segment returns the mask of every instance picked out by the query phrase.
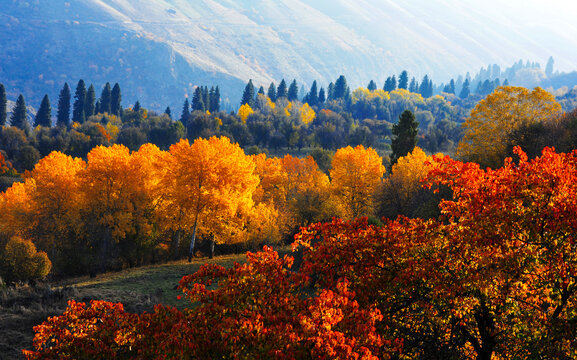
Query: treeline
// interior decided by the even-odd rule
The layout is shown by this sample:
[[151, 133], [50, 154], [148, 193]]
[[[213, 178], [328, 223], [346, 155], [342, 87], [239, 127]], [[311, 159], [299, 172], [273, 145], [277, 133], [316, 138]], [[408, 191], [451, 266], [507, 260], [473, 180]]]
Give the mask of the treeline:
[[[399, 214], [431, 216], [437, 196], [418, 187], [428, 158], [422, 150], [414, 147], [414, 139], [394, 147], [399, 155], [390, 179], [383, 177], [386, 171], [381, 157], [372, 149], [361, 146], [341, 148], [333, 155], [323, 152], [316, 154], [328, 171], [323, 172], [312, 157], [299, 158], [288, 155], [281, 158], [268, 157], [264, 154], [246, 155], [242, 149], [227, 138], [198, 139], [193, 143], [182, 140], [165, 151], [152, 144], [146, 144], [132, 152], [124, 145], [97, 146], [88, 153], [85, 160], [55, 151], [40, 160], [33, 170], [24, 174], [24, 181], [15, 183], [0, 195], [0, 207], [3, 211], [0, 221], [0, 248], [5, 250], [4, 256], [12, 256], [6, 244], [12, 239], [20, 239], [33, 244], [38, 251], [46, 252], [54, 267], [53, 273], [57, 275], [92, 273], [187, 256], [191, 258], [198, 246], [197, 237], [203, 240], [203, 252], [212, 256], [215, 244], [239, 244], [243, 249], [289, 241], [300, 226], [337, 217], [344, 218], [394, 216]], [[413, 119], [407, 111], [407, 126], [414, 126]], [[8, 269], [5, 278], [16, 278]]]

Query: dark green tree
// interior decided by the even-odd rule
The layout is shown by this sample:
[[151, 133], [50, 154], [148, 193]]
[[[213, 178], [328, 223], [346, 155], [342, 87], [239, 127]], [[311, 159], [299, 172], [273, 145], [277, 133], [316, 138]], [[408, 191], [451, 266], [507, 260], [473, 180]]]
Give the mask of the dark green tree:
[[187, 124], [188, 120], [190, 116], [190, 107], [189, 102], [187, 97], [184, 102], [182, 111], [180, 119], [180, 122], [183, 124]]
[[265, 94], [264, 87], [262, 86], [261, 85], [257, 93], [258, 94], [266, 95]]
[[275, 102], [277, 98], [276, 88], [274, 82], [270, 82], [272, 83], [270, 84], [267, 92], [267, 96], [269, 97], [272, 102]]
[[134, 105], [133, 107], [133, 111], [139, 113], [141, 109], [141, 105], [139, 101], [137, 100]]
[[286, 98], [288, 97], [288, 91], [286, 83], [284, 79], [282, 79], [277, 89], [276, 98], [278, 99], [283, 97]]
[[203, 86], [202, 88], [201, 86], [201, 92], [203, 100], [205, 111], [207, 110], [210, 111], [211, 103], [210, 104], [211, 99], [210, 98], [210, 94], [209, 90], [207, 86]]
[[112, 88], [111, 95], [110, 109], [112, 114], [120, 117], [122, 108], [121, 107], [121, 99], [122, 101], [121, 91], [120, 87], [118, 83], [115, 83], [114, 87]]
[[11, 116], [10, 121], [11, 126], [21, 129], [23, 131], [28, 135], [30, 132], [30, 126], [27, 119], [27, 113], [25, 101], [24, 97], [21, 93], [17, 99], [17, 100]]
[[220, 91], [219, 86], [216, 86], [216, 87], [213, 94], [212, 93], [210, 105], [211, 107], [211, 113], [220, 111]]
[[429, 78], [428, 75], [425, 75], [421, 83], [419, 88], [419, 92], [424, 98], [428, 98], [432, 96], [433, 92], [433, 86], [432, 82]]
[[367, 89], [372, 92], [376, 90], [377, 88], [376, 83], [372, 80], [371, 79], [368, 85], [367, 84]]
[[51, 106], [49, 98], [47, 94], [42, 98], [43, 99], [34, 120], [34, 127], [40, 126], [47, 127], [52, 127], [51, 116]]
[[316, 79], [313, 83], [309, 92], [307, 95], [307, 103], [312, 106], [316, 106], [319, 102], [319, 97]]
[[248, 104], [249, 106], [254, 107], [255, 91], [254, 86], [251, 78], [245, 87], [241, 101], [240, 105]]
[[418, 87], [419, 87], [418, 83], [414, 77], [412, 77], [408, 90], [412, 93], [416, 93], [418, 91]]
[[195, 111], [206, 111], [205, 103], [204, 103], [202, 91], [201, 87], [197, 87], [193, 95], [192, 102], [192, 110]]
[[94, 115], [95, 113], [95, 106], [96, 96], [94, 86], [91, 84], [88, 89], [86, 93], [85, 106], [84, 111], [86, 119], [87, 118]]
[[101, 94], [99, 102], [100, 102], [100, 107], [99, 105], [98, 113], [111, 113], [111, 87], [109, 82], [107, 82], [104, 87]]
[[287, 97], [289, 101], [294, 101], [298, 100], [298, 87], [296, 79], [293, 79], [288, 89]]
[[70, 120], [70, 108], [71, 94], [69, 85], [66, 82], [59, 95], [58, 107], [57, 112], [57, 125], [63, 127], [68, 127]]
[[164, 115], [165, 113], [168, 117], [169, 118], [171, 119], [172, 118], [171, 114], [171, 110], [169, 106], [167, 106], [164, 112]]
[[335, 86], [333, 82], [329, 83], [329, 84], [327, 89], [326, 100], [331, 101], [329, 100], [334, 100], [334, 88]]
[[403, 70], [399, 77], [398, 86], [399, 89], [407, 89], [408, 87], [409, 82], [408, 78], [408, 74], [406, 70]]
[[346, 79], [344, 75], [340, 75], [338, 79], [336, 81], [334, 85], [334, 88], [333, 99], [345, 99], [350, 96], [350, 92]]
[[326, 99], [325, 91], [324, 88], [321, 88], [319, 91], [318, 100], [318, 104], [322, 104], [325, 103]]
[[463, 85], [459, 95], [460, 98], [463, 99], [467, 98], [470, 94], [470, 84], [469, 79], [466, 79]]
[[0, 82], [0, 126], [5, 126], [7, 121], [7, 100], [6, 93], [4, 85]]
[[393, 124], [392, 131], [393, 136], [391, 143], [392, 152], [391, 157], [391, 165], [395, 164], [398, 160], [400, 158], [413, 151], [417, 143], [418, 126], [419, 124], [415, 119], [414, 114], [409, 110], [405, 110], [400, 116], [398, 124]]
[[388, 77], [385, 82], [383, 89], [385, 91], [390, 92], [394, 90], [396, 90], [397, 84], [396, 78], [394, 74], [392, 77]]
[[85, 122], [86, 118], [85, 111], [87, 92], [85, 82], [81, 79], [78, 83], [76, 88], [75, 97], [74, 95], [75, 100], [73, 106], [73, 112], [72, 119], [73, 121], [81, 124]]

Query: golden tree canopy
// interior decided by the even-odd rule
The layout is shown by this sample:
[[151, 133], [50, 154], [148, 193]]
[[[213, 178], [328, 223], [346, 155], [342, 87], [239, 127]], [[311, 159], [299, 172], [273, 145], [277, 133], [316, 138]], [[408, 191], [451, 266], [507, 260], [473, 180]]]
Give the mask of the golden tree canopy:
[[548, 121], [555, 118], [561, 111], [561, 106], [550, 93], [538, 87], [531, 91], [522, 87], [504, 86], [498, 88], [483, 100], [479, 102], [463, 125], [465, 132], [464, 136], [457, 148], [458, 157], [467, 161], [473, 161], [484, 165], [497, 166], [501, 164], [505, 156], [507, 146], [517, 144], [508, 144], [511, 132], [522, 126]]

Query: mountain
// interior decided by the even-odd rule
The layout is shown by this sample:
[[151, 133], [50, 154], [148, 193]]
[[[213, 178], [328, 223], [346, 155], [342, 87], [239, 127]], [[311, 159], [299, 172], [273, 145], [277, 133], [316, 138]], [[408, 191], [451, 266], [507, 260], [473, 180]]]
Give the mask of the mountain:
[[270, 82], [295, 79], [307, 87], [316, 79], [324, 86], [344, 73], [351, 87], [364, 86], [373, 78], [380, 85], [387, 76], [406, 70], [418, 79], [428, 73], [435, 82], [447, 82], [450, 78], [492, 63], [507, 66], [521, 58], [544, 63], [551, 54], [558, 69], [570, 69], [577, 54], [577, 28], [572, 18], [576, 5], [561, 1], [519, 0], [501, 1], [446, 0], [271, 0], [6, 0], [0, 9], [0, 21], [5, 27], [0, 33], [0, 79], [12, 98], [23, 92], [29, 104], [39, 104], [44, 93], [48, 93], [54, 104], [65, 80], [73, 89], [80, 78], [95, 85], [98, 93], [106, 81], [118, 82], [122, 87], [124, 107], [138, 101], [160, 111], [169, 104], [177, 114], [185, 96], [191, 96], [195, 85], [219, 85], [232, 108], [236, 108], [243, 87], [249, 79], [266, 88]]

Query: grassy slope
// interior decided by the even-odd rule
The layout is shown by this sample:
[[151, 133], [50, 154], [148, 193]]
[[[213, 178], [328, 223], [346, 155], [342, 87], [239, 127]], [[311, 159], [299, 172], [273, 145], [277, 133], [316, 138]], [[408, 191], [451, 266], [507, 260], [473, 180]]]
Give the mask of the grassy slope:
[[7, 289], [0, 289], [0, 359], [16, 359], [21, 358], [20, 349], [31, 348], [31, 344], [34, 333], [32, 327], [43, 322], [47, 317], [57, 315], [64, 311], [67, 301], [71, 299], [88, 302], [93, 299], [103, 300], [115, 302], [122, 302], [127, 312], [136, 312], [151, 311], [154, 305], [158, 303], [180, 307], [186, 306], [186, 300], [177, 300], [177, 296], [182, 293], [176, 287], [182, 276], [193, 273], [202, 265], [206, 263], [216, 263], [229, 268], [236, 262], [244, 262], [246, 258], [244, 254], [219, 256], [213, 259], [195, 259], [192, 263], [188, 263], [184, 260], [161, 265], [153, 265], [139, 268], [129, 269], [119, 272], [100, 275], [92, 279], [87, 277], [71, 279], [51, 286], [43, 285], [34, 288], [26, 287]]

